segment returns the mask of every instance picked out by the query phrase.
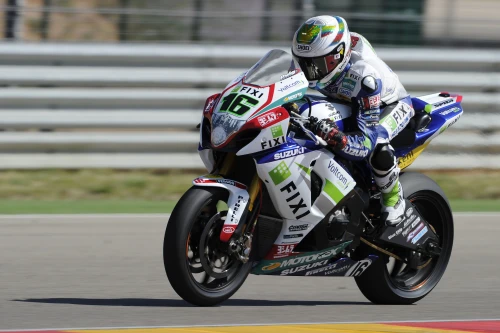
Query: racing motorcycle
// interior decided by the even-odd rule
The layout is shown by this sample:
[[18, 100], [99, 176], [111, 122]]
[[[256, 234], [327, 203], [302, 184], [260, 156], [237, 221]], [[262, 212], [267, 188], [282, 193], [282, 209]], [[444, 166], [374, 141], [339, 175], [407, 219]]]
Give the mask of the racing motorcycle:
[[[362, 293], [372, 302], [386, 304], [411, 304], [425, 297], [437, 284], [444, 273], [451, 255], [454, 229], [451, 208], [443, 191], [433, 180], [419, 173], [405, 171], [434, 138], [456, 122], [462, 114], [461, 96], [448, 93], [437, 93], [412, 99], [415, 114], [405, 128], [399, 128], [406, 113], [404, 109], [382, 117], [380, 122], [399, 132], [391, 141], [403, 171], [400, 177], [407, 206], [404, 219], [394, 227], [382, 223], [380, 195], [366, 161], [352, 162], [339, 157], [311, 130], [313, 119], [332, 118], [341, 130], [350, 131], [351, 106], [346, 102], [306, 94], [308, 83], [300, 69], [289, 71], [293, 59], [291, 55], [281, 50], [272, 50], [251, 68], [228, 84], [222, 92], [207, 98], [200, 125], [199, 154], [210, 174], [194, 179], [193, 185], [176, 204], [166, 228], [163, 252], [165, 271], [173, 288], [186, 302], [201, 306], [215, 305], [227, 299], [237, 291], [249, 274], [284, 276], [338, 276], [353, 277]], [[289, 110], [281, 105], [300, 100], [305, 101], [300, 110]]]

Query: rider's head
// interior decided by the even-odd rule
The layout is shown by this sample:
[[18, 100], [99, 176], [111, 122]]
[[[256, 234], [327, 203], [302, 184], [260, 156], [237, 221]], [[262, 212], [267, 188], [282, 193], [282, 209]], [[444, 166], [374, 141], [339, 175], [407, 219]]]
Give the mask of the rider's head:
[[292, 54], [309, 81], [309, 87], [317, 89], [321, 89], [337, 80], [346, 67], [349, 62], [351, 54], [351, 39], [349, 30], [346, 22], [342, 17], [322, 16], [316, 16], [306, 21], [296, 32], [293, 39]]

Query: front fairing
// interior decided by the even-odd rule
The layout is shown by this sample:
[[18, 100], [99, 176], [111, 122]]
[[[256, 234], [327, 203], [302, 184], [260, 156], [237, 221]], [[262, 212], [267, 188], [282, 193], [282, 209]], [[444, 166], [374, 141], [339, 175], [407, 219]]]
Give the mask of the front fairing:
[[285, 143], [285, 139], [288, 129], [288, 113], [283, 110], [277, 110], [282, 104], [304, 98], [308, 84], [303, 73], [299, 70], [290, 70], [293, 60], [291, 55], [281, 50], [272, 50], [247, 72], [236, 79], [223, 91], [211, 117], [211, 144], [214, 149], [224, 149], [238, 133], [251, 129], [255, 131], [255, 138], [243, 147], [239, 147], [238, 155], [249, 154], [272, 148], [277, 145]]

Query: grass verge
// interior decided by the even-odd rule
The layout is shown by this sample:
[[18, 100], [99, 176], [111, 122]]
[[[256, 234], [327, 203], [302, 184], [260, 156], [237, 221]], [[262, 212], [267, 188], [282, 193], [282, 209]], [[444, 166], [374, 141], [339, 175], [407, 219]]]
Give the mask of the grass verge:
[[[42, 214], [55, 213], [59, 214], [106, 213], [170, 213], [178, 199], [191, 185], [192, 179], [205, 172], [185, 172], [181, 170], [112, 170], [102, 169], [94, 170], [85, 169], [81, 170], [52, 170], [0, 171], [0, 214]], [[478, 171], [444, 172], [433, 171], [426, 173], [442, 187], [450, 200], [453, 210], [457, 212], [462, 211], [500, 211], [500, 171]]]

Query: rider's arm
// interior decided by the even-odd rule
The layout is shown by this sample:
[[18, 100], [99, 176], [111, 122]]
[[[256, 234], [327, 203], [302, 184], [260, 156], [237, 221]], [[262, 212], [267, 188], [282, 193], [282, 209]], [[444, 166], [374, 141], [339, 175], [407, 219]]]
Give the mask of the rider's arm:
[[344, 133], [338, 130], [334, 122], [328, 119], [324, 119], [318, 123], [318, 134], [341, 155], [352, 160], [359, 160], [363, 159], [369, 155], [375, 145], [377, 137], [377, 128], [379, 123], [380, 111], [380, 97], [382, 86], [382, 81], [374, 76], [368, 75], [361, 79], [360, 87], [356, 95], [352, 98], [353, 106], [353, 111], [358, 110], [356, 118], [359, 131]]

